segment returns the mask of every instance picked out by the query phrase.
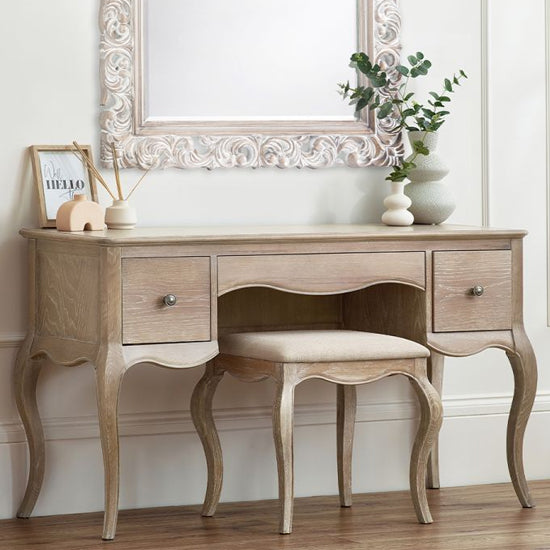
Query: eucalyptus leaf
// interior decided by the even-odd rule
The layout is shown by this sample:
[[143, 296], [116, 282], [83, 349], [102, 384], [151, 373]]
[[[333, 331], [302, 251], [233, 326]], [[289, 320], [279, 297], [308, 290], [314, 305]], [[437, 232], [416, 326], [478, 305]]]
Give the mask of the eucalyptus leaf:
[[362, 97], [367, 103], [371, 101], [371, 100], [374, 95], [374, 89], [369, 87], [369, 88], [364, 89], [362, 93]]
[[389, 78], [386, 72], [377, 64], [372, 62], [368, 55], [362, 52], [355, 52], [350, 59], [350, 65], [363, 74], [368, 86], [352, 87], [349, 82], [339, 85], [339, 93], [349, 101], [350, 105], [355, 105], [356, 112], [369, 107], [379, 120], [391, 115], [395, 117], [395, 131], [424, 131], [424, 137], [413, 144], [413, 152], [408, 161], [401, 159], [398, 165], [394, 167], [386, 179], [392, 181], [404, 181], [416, 166], [414, 160], [419, 155], [429, 155], [429, 150], [424, 144], [425, 136], [438, 130], [445, 121], [445, 117], [451, 113], [444, 108], [451, 100], [445, 92], [454, 93], [453, 86], [460, 85], [460, 79], [467, 78], [466, 73], [461, 69], [450, 78], [444, 78], [442, 92], [429, 91], [426, 103], [416, 102], [414, 92], [407, 92], [408, 80], [427, 75], [432, 64], [421, 51], [407, 57], [410, 68], [399, 64], [394, 67], [401, 79]]
[[388, 116], [392, 110], [393, 106], [391, 102], [387, 102], [379, 107], [377, 117], [380, 119], [384, 118]]
[[360, 111], [368, 105], [368, 102], [363, 98], [362, 98], [357, 102], [355, 112]]
[[413, 146], [413, 151], [415, 152], [426, 156], [429, 155], [429, 149], [424, 145], [423, 141], [414, 141]]

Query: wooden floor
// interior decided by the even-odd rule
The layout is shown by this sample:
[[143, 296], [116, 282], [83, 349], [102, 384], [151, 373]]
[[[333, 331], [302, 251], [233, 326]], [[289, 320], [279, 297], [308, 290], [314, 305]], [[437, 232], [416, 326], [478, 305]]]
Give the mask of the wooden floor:
[[430, 504], [435, 523], [431, 525], [417, 525], [408, 492], [400, 492], [356, 495], [351, 509], [339, 509], [337, 497], [318, 497], [297, 499], [295, 506], [294, 533], [290, 535], [277, 535], [277, 507], [275, 501], [221, 504], [215, 518], [200, 518], [198, 506], [175, 507], [125, 511], [120, 512], [116, 541], [101, 542], [102, 514], [96, 513], [32, 518], [28, 520], [0, 520], [0, 550], [86, 550], [90, 549], [129, 550], [236, 550], [301, 549], [322, 550], [479, 550], [537, 550], [550, 549], [550, 481], [530, 482], [531, 491], [537, 503], [536, 509], [524, 509], [520, 507], [510, 484], [443, 489], [429, 492]]

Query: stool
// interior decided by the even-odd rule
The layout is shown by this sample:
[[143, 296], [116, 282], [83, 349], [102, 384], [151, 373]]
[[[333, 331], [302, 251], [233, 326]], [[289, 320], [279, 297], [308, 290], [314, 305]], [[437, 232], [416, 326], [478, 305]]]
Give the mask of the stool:
[[313, 378], [320, 378], [337, 384], [337, 441], [338, 475], [340, 502], [343, 507], [351, 506], [351, 461], [356, 405], [356, 385], [371, 382], [396, 374], [404, 374], [414, 386], [420, 405], [420, 423], [412, 451], [410, 465], [410, 491], [419, 523], [431, 523], [432, 519], [427, 501], [425, 480], [428, 456], [442, 421], [442, 408], [440, 396], [427, 379], [426, 362], [429, 350], [420, 344], [398, 337], [357, 331], [339, 330], [300, 330], [296, 331], [257, 332], [228, 334], [219, 338], [220, 354], [207, 363], [205, 373], [194, 389], [191, 404], [191, 413], [205, 452], [208, 471], [207, 489], [202, 512], [202, 516], [213, 516], [219, 500], [223, 474], [222, 452], [212, 413], [212, 402], [217, 385], [226, 372], [244, 381], [250, 382], [273, 378], [277, 384], [276, 396], [273, 408], [273, 427], [279, 479], [280, 533], [285, 534], [292, 532], [293, 498], [293, 436], [294, 390], [300, 382]]

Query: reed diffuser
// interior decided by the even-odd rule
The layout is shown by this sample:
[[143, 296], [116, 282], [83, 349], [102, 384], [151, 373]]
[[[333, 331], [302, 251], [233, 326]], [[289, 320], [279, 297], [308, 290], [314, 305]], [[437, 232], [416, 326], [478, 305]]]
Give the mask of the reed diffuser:
[[146, 170], [142, 176], [132, 188], [128, 194], [124, 196], [120, 177], [118, 157], [114, 144], [111, 145], [116, 188], [116, 195], [111, 189], [99, 171], [77, 142], [73, 140], [73, 144], [83, 161], [88, 167], [100, 184], [112, 198], [113, 202], [111, 206], [106, 208], [105, 217], [105, 223], [109, 229], [130, 229], [134, 228], [137, 222], [136, 211], [128, 202], [128, 200], [146, 176], [150, 169]]

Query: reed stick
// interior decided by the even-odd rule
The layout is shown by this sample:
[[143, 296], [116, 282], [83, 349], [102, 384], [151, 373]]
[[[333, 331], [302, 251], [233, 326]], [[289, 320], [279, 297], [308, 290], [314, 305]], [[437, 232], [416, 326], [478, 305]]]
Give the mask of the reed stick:
[[97, 169], [90, 160], [84, 151], [79, 144], [75, 141], [73, 141], [73, 144], [80, 154], [82, 159], [99, 182], [105, 189], [112, 198], [113, 200], [117, 200], [114, 194], [110, 190], [108, 185], [103, 178]]
[[134, 186], [130, 192], [127, 196], [125, 200], [128, 200], [135, 190], [139, 185], [151, 169], [152, 167], [151, 165], [145, 172], [142, 176]]
[[124, 200], [121, 183], [120, 178], [118, 162], [118, 158], [115, 145], [111, 142], [111, 149], [113, 157], [113, 162], [115, 177], [116, 184], [118, 195], [120, 200]]

